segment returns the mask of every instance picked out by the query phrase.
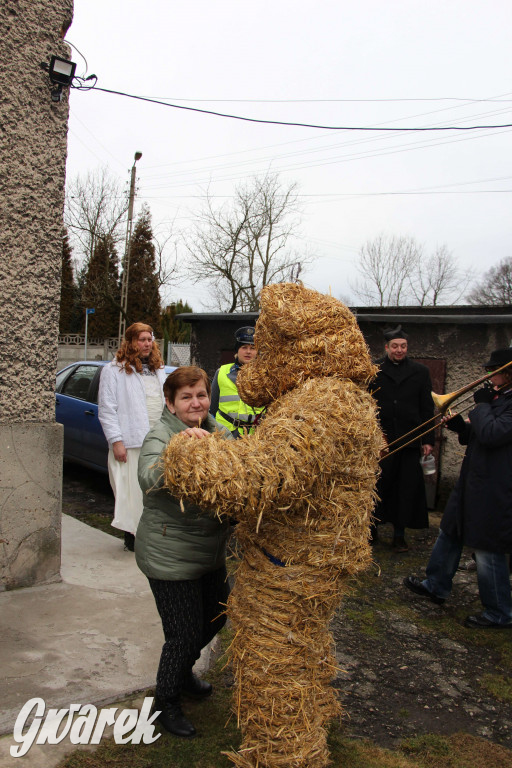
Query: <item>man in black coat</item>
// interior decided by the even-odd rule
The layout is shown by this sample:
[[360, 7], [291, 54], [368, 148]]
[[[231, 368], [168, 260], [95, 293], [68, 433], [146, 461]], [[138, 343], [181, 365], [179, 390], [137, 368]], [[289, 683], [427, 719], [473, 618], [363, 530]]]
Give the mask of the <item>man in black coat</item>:
[[507, 364], [511, 365], [490, 378], [491, 385], [476, 391], [474, 395], [476, 406], [469, 414], [468, 422], [457, 414], [445, 423], [448, 428], [458, 433], [460, 444], [468, 445], [457, 484], [448, 501], [441, 523], [440, 533], [432, 551], [426, 570], [426, 579], [409, 576], [403, 583], [413, 592], [440, 604], [449, 596], [464, 545], [470, 547], [475, 554], [479, 592], [484, 612], [466, 617], [465, 625], [472, 628], [512, 628], [512, 600], [508, 556], [512, 551], [512, 347], [493, 351], [485, 366], [490, 372]]
[[[378, 361], [379, 371], [370, 388], [379, 408], [380, 424], [388, 444], [397, 440], [433, 417], [434, 405], [431, 394], [432, 388], [429, 370], [426, 366], [413, 361], [407, 356], [408, 337], [399, 324], [397, 327], [384, 332], [386, 356]], [[427, 456], [433, 451], [434, 433], [430, 432], [388, 457], [384, 454], [381, 463], [381, 474], [377, 487], [377, 492], [380, 500], [375, 511], [376, 523], [392, 522], [394, 528], [393, 547], [397, 552], [406, 552], [408, 548], [405, 538], [405, 528], [428, 528], [428, 515], [423, 475], [420, 463], [421, 456]], [[391, 452], [410, 440], [413, 434], [392, 445]], [[372, 539], [377, 538], [377, 527], [373, 526]]]

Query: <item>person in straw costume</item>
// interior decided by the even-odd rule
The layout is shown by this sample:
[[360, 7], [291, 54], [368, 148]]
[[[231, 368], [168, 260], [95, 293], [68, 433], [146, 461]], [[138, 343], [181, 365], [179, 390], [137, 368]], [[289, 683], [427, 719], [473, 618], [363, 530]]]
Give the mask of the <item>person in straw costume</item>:
[[174, 437], [164, 453], [164, 483], [172, 494], [239, 521], [237, 536], [243, 551], [227, 609], [235, 634], [229, 651], [235, 678], [234, 707], [243, 736], [240, 750], [227, 755], [238, 768], [323, 768], [329, 764], [326, 725], [342, 709], [330, 683], [337, 673], [332, 640], [328, 626], [346, 588], [348, 578], [365, 567], [370, 560], [369, 529], [374, 503], [379, 454], [384, 442], [377, 421], [374, 402], [366, 387], [376, 371], [352, 312], [339, 301], [294, 283], [266, 286], [261, 293], [261, 313], [255, 328], [256, 358], [241, 369], [237, 382], [242, 400], [253, 407], [267, 406], [267, 413], [255, 433], [234, 441], [224, 441], [219, 434], [195, 441]]

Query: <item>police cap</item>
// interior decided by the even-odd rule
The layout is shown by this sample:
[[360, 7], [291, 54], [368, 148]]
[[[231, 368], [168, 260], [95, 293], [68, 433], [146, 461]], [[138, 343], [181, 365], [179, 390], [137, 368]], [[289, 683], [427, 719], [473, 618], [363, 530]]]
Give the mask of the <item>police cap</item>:
[[247, 326], [240, 328], [236, 331], [235, 336], [236, 341], [239, 346], [249, 344], [254, 345], [254, 340], [255, 328], [250, 326]]

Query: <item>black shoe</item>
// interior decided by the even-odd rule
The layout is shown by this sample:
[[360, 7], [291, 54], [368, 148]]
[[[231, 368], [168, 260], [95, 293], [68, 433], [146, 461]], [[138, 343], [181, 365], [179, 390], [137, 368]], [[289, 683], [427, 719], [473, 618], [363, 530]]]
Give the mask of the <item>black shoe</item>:
[[135, 541], [135, 535], [129, 532], [125, 531], [124, 534], [124, 549], [128, 551], [134, 551]]
[[429, 598], [433, 602], [439, 605], [444, 604], [445, 598], [438, 597], [432, 593], [425, 587], [420, 579], [414, 576], [409, 576], [404, 579], [403, 584], [409, 589], [413, 592], [421, 596]]
[[485, 617], [481, 614], [467, 616], [464, 622], [464, 625], [469, 628], [502, 629], [512, 629], [512, 621], [507, 623], [499, 623], [493, 622]]
[[167, 732], [180, 737], [188, 738], [192, 737], [196, 734], [196, 730], [192, 724], [185, 718], [179, 700], [175, 700], [163, 702], [155, 699], [152, 712], [160, 711], [156, 719]]
[[392, 546], [394, 551], [397, 553], [405, 553], [409, 551], [409, 548], [403, 536], [396, 536], [393, 540]]
[[185, 682], [182, 688], [181, 692], [186, 695], [193, 698], [204, 698], [211, 695], [213, 688], [211, 684], [198, 678], [197, 676], [190, 672], [190, 675]]

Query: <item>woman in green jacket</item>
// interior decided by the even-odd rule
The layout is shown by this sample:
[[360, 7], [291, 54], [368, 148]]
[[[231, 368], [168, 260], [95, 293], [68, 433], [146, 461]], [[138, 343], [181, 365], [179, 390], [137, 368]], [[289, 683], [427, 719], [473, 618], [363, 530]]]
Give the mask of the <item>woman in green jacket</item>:
[[148, 578], [162, 622], [165, 639], [157, 675], [154, 709], [161, 711], [157, 719], [166, 730], [178, 736], [189, 737], [195, 735], [195, 727], [184, 717], [181, 707], [181, 694], [199, 698], [211, 695], [212, 688], [210, 684], [197, 678], [191, 671], [200, 653], [225, 623], [224, 607], [229, 593], [225, 564], [226, 543], [229, 532], [229, 521], [218, 521], [213, 511], [205, 511], [171, 496], [163, 487], [163, 472], [160, 459], [170, 439], [179, 433], [186, 439], [204, 439], [220, 429], [230, 439], [229, 431], [218, 424], [209, 413], [210, 399], [210, 383], [205, 371], [195, 366], [179, 367], [168, 376], [164, 384], [165, 405], [160, 421], [148, 432], [141, 449], [138, 472], [140, 485], [144, 495], [144, 510], [137, 530], [135, 552], [138, 566]]

